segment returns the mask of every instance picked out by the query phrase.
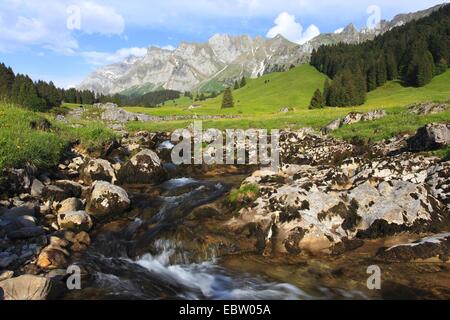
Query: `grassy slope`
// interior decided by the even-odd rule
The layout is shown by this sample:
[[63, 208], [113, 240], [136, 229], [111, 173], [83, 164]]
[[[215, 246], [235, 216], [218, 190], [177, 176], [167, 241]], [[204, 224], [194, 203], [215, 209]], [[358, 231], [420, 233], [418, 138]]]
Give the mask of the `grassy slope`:
[[[34, 112], [13, 106], [0, 103], [0, 170], [9, 167], [20, 167], [27, 163], [33, 164], [40, 168], [52, 167], [57, 164], [70, 142], [79, 141], [87, 148], [98, 148], [115, 137], [114, 133], [102, 124], [89, 122], [80, 123], [81, 127], [77, 128], [61, 123], [53, 121], [51, 115]], [[50, 120], [52, 124], [52, 128], [48, 131], [41, 131], [32, 129], [30, 125], [31, 121], [38, 121], [44, 119]]]
[[[156, 115], [190, 115], [194, 114], [203, 115], [215, 115], [234, 114], [242, 117], [238, 119], [226, 119], [203, 121], [204, 127], [227, 128], [296, 128], [310, 126], [318, 129], [335, 119], [344, 116], [352, 111], [367, 111], [377, 109], [386, 109], [390, 115], [387, 119], [377, 121], [372, 124], [366, 123], [341, 129], [335, 134], [344, 137], [359, 135], [370, 137], [376, 130], [378, 139], [403, 131], [409, 131], [414, 130], [423, 123], [432, 120], [449, 120], [448, 112], [434, 118], [406, 117], [401, 115], [408, 104], [423, 101], [444, 101], [450, 99], [450, 70], [434, 79], [430, 84], [422, 88], [412, 88], [402, 87], [398, 82], [391, 82], [369, 93], [367, 101], [363, 106], [342, 108], [329, 108], [318, 110], [308, 110], [308, 105], [313, 92], [317, 88], [321, 88], [325, 77], [307, 64], [286, 72], [270, 74], [255, 80], [250, 80], [247, 86], [234, 92], [236, 108], [225, 110], [220, 110], [221, 96], [199, 103], [203, 107], [193, 110], [187, 110], [187, 106], [191, 104], [191, 100], [183, 106], [181, 101], [177, 102], [177, 106], [168, 104], [164, 107], [156, 109], [138, 108], [126, 108], [130, 111], [144, 112]], [[171, 130], [187, 126], [192, 121], [174, 121], [159, 123], [129, 123], [129, 129], [134, 130], [144, 129], [151, 130]], [[284, 114], [278, 111], [284, 106], [293, 107], [295, 111]], [[372, 130], [368, 129], [372, 125], [379, 125], [377, 129]]]
[[[317, 71], [312, 67], [308, 65], [303, 65], [287, 72], [281, 73], [274, 73], [255, 79], [250, 79], [244, 88], [234, 91], [235, 108], [225, 110], [221, 109], [222, 95], [215, 98], [200, 102], [194, 102], [184, 97], [175, 101], [176, 106], [171, 102], [167, 102], [165, 107], [149, 109], [151, 108], [130, 107], [126, 108], [128, 111], [137, 112], [143, 112], [154, 115], [187, 115], [191, 114], [206, 115], [224, 115], [233, 114], [237, 115], [272, 114], [278, 114], [280, 109], [286, 107], [290, 107], [298, 109], [304, 109], [308, 106], [314, 91], [318, 88], [322, 88], [325, 80], [325, 76]], [[186, 110], [192, 104], [198, 104], [203, 107], [193, 110]]]

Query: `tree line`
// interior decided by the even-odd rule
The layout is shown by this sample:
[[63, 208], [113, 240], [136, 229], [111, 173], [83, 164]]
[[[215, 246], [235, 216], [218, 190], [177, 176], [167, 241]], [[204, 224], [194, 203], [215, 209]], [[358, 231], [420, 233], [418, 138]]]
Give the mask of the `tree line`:
[[[326, 74], [332, 81], [327, 80], [322, 92], [315, 92], [314, 105], [320, 97], [324, 104], [330, 106], [343, 106], [362, 105], [366, 100], [366, 93], [384, 85], [387, 81], [396, 80], [407, 86], [421, 87], [430, 83], [433, 77], [444, 72], [448, 69], [450, 61], [450, 5], [446, 5], [433, 13], [429, 16], [395, 28], [377, 37], [373, 40], [358, 44], [340, 44], [329, 46], [323, 46], [313, 51], [310, 64], [318, 70]], [[321, 93], [322, 97], [317, 96]]]
[[179, 99], [181, 95], [180, 91], [170, 90], [160, 90], [158, 91], [150, 92], [143, 95], [123, 96], [125, 95], [115, 95], [111, 100], [119, 105], [153, 107], [164, 104], [166, 101]]
[[46, 111], [54, 107], [59, 107], [62, 102], [68, 103], [85, 104], [91, 104], [106, 98], [103, 96], [96, 96], [94, 92], [87, 90], [80, 91], [73, 88], [67, 90], [56, 87], [52, 82], [46, 82], [41, 80], [34, 82], [29, 76], [21, 74], [15, 74], [11, 67], [7, 67], [4, 63], [0, 63], [0, 101], [12, 103], [27, 108], [38, 111]]

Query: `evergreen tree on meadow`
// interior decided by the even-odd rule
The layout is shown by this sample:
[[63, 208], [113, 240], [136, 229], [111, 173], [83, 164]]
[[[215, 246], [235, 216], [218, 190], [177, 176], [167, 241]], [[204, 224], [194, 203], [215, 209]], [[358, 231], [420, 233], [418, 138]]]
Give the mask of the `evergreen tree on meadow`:
[[430, 52], [426, 51], [423, 55], [421, 61], [418, 63], [416, 76], [415, 83], [416, 86], [421, 87], [426, 85], [431, 82], [432, 79], [434, 74], [434, 65], [433, 58]]
[[310, 107], [308, 108], [312, 109], [323, 108], [324, 106], [324, 99], [320, 89], [317, 89], [314, 93], [314, 94], [310, 103]]
[[238, 81], [236, 80], [235, 79], [234, 86], [234, 90], [238, 90], [240, 88], [239, 85]]
[[247, 82], [246, 83], [246, 78], [243, 76], [240, 83], [240, 87], [242, 88], [246, 86]]
[[233, 99], [232, 90], [228, 87], [227, 87], [224, 92], [222, 104], [222, 109], [228, 108], [232, 108], [234, 107], [234, 103]]

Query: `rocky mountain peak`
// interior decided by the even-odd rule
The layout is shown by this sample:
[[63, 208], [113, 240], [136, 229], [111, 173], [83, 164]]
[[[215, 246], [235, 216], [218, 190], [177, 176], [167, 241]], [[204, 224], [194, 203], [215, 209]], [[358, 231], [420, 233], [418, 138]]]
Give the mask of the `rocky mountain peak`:
[[153, 46], [149, 47], [145, 57], [129, 57], [122, 62], [106, 66], [95, 71], [79, 85], [78, 89], [87, 89], [106, 94], [113, 94], [136, 89], [154, 90], [158, 88], [163, 88], [182, 91], [201, 90], [211, 84], [224, 86], [229, 85], [242, 76], [253, 77], [270, 72], [288, 69], [290, 66], [308, 62], [312, 51], [323, 45], [331, 45], [339, 43], [358, 43], [371, 40], [376, 36], [413, 20], [423, 18], [444, 5], [440, 5], [418, 12], [398, 15], [391, 21], [381, 21], [380, 28], [374, 29], [363, 28], [359, 31], [351, 22], [339, 33], [323, 33], [303, 45], [292, 43], [280, 34], [271, 39], [264, 38], [260, 36], [253, 38], [248, 35], [215, 34], [204, 43], [193, 43], [183, 42], [173, 51]]
[[358, 33], [358, 31], [354, 25], [355, 24], [351, 23], [345, 27], [342, 32], [342, 33], [347, 34], [354, 34]]

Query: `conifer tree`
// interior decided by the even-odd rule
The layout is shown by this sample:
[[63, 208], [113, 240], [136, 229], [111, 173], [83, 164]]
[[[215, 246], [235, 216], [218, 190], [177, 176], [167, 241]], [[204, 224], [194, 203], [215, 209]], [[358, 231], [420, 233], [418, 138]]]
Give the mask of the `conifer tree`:
[[246, 83], [246, 78], [243, 76], [241, 80], [240, 85], [241, 88], [246, 86], [247, 82]]
[[417, 67], [416, 80], [415, 82], [416, 86], [421, 87], [431, 82], [432, 79], [434, 74], [434, 67], [433, 58], [430, 52], [426, 51], [423, 55], [422, 59], [418, 62]]
[[240, 88], [239, 85], [238, 81], [236, 80], [235, 79], [234, 86], [234, 90], [238, 90]]
[[317, 89], [314, 94], [311, 101], [310, 106], [309, 108], [312, 109], [323, 108], [324, 106], [324, 100], [321, 92], [320, 89]]
[[387, 79], [389, 80], [393, 80], [397, 79], [398, 75], [398, 68], [396, 60], [394, 55], [392, 51], [389, 51], [386, 55], [386, 59]]
[[324, 105], [326, 105], [331, 106], [330, 101], [330, 83], [328, 78], [325, 80], [323, 92]]
[[222, 109], [228, 108], [232, 108], [234, 107], [234, 103], [231, 89], [228, 87], [227, 87], [224, 92], [222, 104]]
[[377, 64], [376, 69], [376, 83], [377, 87], [382, 86], [387, 82], [387, 71], [386, 64], [384, 58], [380, 58]]
[[373, 66], [369, 67], [367, 74], [367, 89], [369, 92], [374, 90], [377, 86], [377, 76], [375, 67], [372, 65]]
[[14, 73], [11, 68], [7, 68], [2, 62], [0, 65], [0, 100], [9, 100], [11, 97], [11, 92], [14, 81], [15, 76]]

